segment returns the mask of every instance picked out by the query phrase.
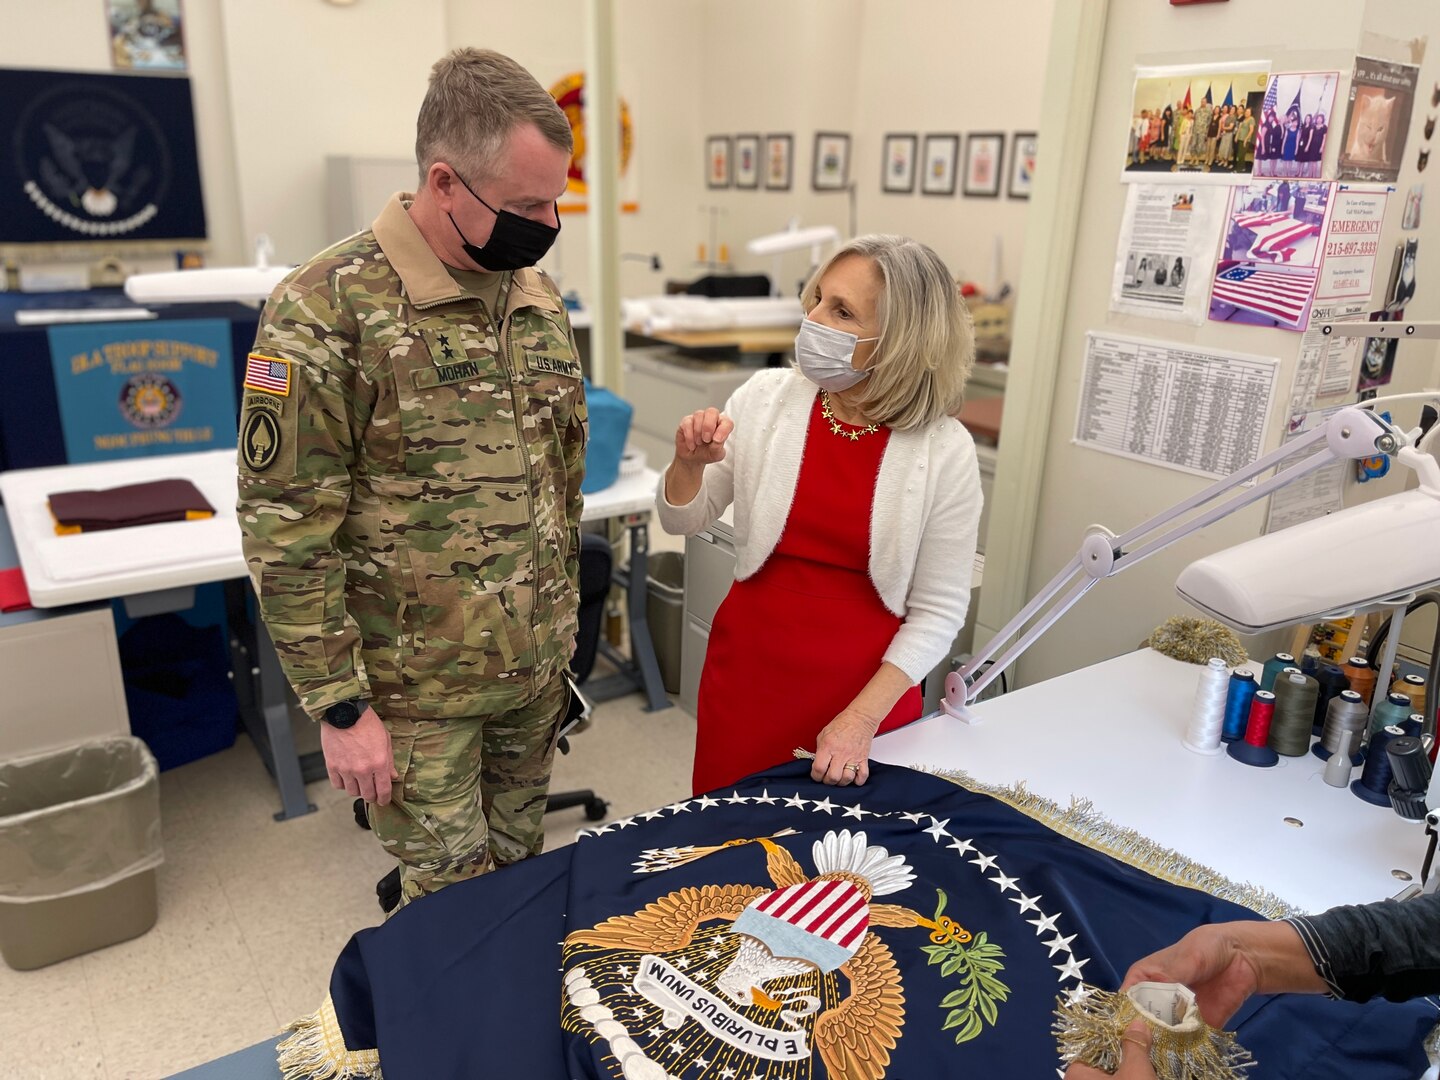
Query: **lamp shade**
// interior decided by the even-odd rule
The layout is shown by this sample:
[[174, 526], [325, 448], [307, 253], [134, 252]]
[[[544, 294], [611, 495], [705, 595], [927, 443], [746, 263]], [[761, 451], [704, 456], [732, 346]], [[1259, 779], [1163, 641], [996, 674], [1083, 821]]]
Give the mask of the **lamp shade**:
[[1194, 607], [1241, 633], [1254, 634], [1373, 606], [1440, 583], [1440, 497], [1423, 489], [1404, 492], [1350, 508], [1252, 540], [1205, 557], [1189, 565], [1176, 580], [1177, 593]]

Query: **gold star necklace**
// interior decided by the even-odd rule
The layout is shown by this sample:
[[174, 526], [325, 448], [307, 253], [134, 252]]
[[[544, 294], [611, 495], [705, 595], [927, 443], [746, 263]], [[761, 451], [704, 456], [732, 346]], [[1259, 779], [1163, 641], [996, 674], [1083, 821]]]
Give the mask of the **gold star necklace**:
[[851, 425], [845, 425], [836, 419], [831, 409], [829, 391], [821, 390], [822, 416], [828, 423], [831, 432], [843, 438], [847, 438], [853, 441], [858, 441], [861, 436], [875, 434], [879, 429], [879, 425], [874, 423], [859, 427]]

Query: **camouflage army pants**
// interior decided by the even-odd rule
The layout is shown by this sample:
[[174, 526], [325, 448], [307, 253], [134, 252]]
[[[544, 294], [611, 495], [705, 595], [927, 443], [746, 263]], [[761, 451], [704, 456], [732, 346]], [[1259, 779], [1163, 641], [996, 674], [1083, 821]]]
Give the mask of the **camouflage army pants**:
[[383, 719], [390, 734], [397, 780], [389, 806], [367, 805], [368, 821], [387, 852], [401, 863], [402, 904], [457, 882], [539, 853], [544, 842], [543, 817], [559, 723], [570, 693], [564, 677], [552, 680], [529, 705], [501, 714], [442, 720]]

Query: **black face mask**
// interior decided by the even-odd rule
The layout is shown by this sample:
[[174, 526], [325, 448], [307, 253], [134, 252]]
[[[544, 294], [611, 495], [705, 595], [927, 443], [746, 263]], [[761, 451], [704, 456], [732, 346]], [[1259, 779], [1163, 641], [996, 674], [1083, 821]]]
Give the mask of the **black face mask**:
[[473, 245], [464, 236], [452, 214], [448, 215], [461, 238], [465, 254], [479, 265], [492, 272], [511, 271], [535, 265], [548, 252], [558, 236], [560, 229], [524, 217], [505, 210], [496, 210], [483, 200], [458, 173], [451, 169], [456, 177], [480, 203], [496, 215], [496, 221], [488, 240], [484, 246]]

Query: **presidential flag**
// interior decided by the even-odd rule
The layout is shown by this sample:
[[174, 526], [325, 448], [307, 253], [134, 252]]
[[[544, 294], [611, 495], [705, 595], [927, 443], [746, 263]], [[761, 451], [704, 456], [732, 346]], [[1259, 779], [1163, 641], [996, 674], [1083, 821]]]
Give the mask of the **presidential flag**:
[[[1066, 812], [1022, 792], [984, 793], [940, 777], [878, 764], [864, 787], [833, 788], [811, 782], [808, 763], [793, 763], [708, 794], [601, 826], [569, 847], [448, 888], [405, 907], [383, 926], [356, 933], [337, 963], [324, 1007], [295, 1025], [279, 1057], [286, 1079], [383, 1076], [387, 1080], [489, 1077], [566, 1080], [668, 1077], [689, 1080], [936, 1080], [947, 1077], [1052, 1078], [1062, 1069], [1051, 1025], [1056, 1004], [1117, 987], [1128, 965], [1201, 923], [1259, 916], [1216, 891], [1281, 915], [1285, 909], [1274, 897], [1235, 885], [1096, 819], [1084, 806]], [[1287, 995], [1249, 1000], [1232, 1023], [1265, 1080], [1412, 1080], [1426, 1067], [1422, 1042], [1436, 1020], [1435, 1002], [1355, 1004]], [[1079, 836], [1125, 860], [1067, 838]]]
[[[1317, 283], [1317, 273], [1314, 269], [1292, 268], [1265, 268], [1253, 263], [1221, 263], [1213, 284], [1211, 319], [1229, 320], [1236, 311], [1251, 313], [1266, 325], [1272, 322], [1293, 329], [1301, 329], [1308, 320], [1310, 301]], [[1257, 321], [1254, 317], [1238, 321]]]

